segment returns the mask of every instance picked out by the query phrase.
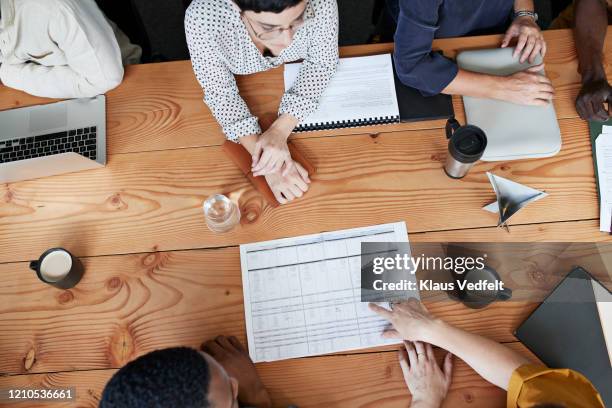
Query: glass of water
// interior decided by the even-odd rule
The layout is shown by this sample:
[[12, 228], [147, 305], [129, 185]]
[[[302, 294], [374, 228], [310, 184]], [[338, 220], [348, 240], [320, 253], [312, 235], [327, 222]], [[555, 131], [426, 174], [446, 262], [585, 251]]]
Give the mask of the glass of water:
[[238, 205], [225, 196], [220, 194], [215, 194], [207, 199], [204, 203], [203, 207], [207, 226], [212, 232], [222, 233], [229, 232], [240, 223], [240, 211]]

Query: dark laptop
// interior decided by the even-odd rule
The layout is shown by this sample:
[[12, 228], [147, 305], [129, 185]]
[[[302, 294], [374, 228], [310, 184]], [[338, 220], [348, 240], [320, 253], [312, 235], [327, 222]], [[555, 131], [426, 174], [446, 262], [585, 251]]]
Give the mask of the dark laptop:
[[[550, 368], [570, 368], [586, 376], [598, 390], [607, 406], [612, 407], [612, 368], [602, 324], [604, 318], [609, 325], [609, 317], [600, 316], [599, 303], [610, 302], [612, 298], [611, 292], [582, 268], [578, 267], [571, 271], [544, 301], [515, 332], [516, 337]], [[608, 342], [612, 341], [609, 337]]]

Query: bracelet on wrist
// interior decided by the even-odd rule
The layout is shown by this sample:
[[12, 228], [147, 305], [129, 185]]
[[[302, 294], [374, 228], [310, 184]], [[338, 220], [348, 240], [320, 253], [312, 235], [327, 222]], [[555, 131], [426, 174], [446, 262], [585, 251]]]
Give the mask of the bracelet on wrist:
[[527, 10], [519, 10], [514, 12], [514, 14], [513, 18], [515, 19], [521, 17], [530, 17], [536, 22], [538, 21], [539, 17], [537, 13], [533, 11]]

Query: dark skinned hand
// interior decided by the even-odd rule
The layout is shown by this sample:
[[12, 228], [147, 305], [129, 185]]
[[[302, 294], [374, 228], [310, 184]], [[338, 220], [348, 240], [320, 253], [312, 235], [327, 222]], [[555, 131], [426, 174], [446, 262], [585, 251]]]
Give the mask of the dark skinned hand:
[[576, 101], [576, 108], [581, 118], [585, 120], [591, 120], [603, 122], [607, 120], [612, 112], [612, 88], [605, 78], [601, 80], [593, 81], [584, 83]]

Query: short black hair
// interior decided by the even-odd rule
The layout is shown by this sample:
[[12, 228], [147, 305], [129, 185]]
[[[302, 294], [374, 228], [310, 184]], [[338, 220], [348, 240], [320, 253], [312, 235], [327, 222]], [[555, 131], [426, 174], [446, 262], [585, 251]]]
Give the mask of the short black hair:
[[234, 0], [234, 1], [242, 11], [252, 11], [256, 13], [263, 12], [281, 13], [286, 9], [296, 6], [305, 0]]
[[210, 381], [210, 367], [204, 356], [194, 349], [185, 347], [179, 347], [154, 351], [138, 358], [129, 363], [115, 373], [104, 389], [99, 406], [101, 408], [165, 408], [173, 406], [187, 408], [211, 408], [208, 399], [208, 392]]

